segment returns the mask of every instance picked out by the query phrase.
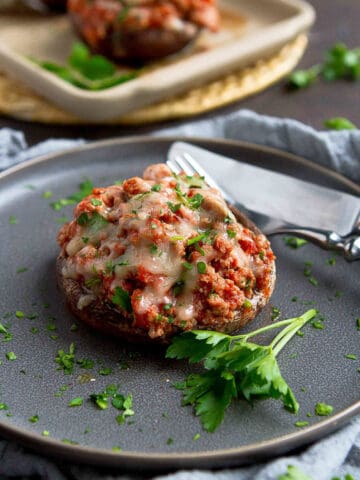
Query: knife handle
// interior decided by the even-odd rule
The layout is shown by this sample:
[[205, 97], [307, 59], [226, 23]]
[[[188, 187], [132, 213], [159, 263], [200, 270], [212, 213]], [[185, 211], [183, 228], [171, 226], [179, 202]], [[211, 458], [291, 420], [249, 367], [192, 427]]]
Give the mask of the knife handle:
[[282, 234], [291, 234], [309, 241], [327, 250], [334, 250], [340, 252], [347, 261], [351, 261], [360, 260], [360, 234], [356, 234], [357, 230], [353, 229], [351, 233], [347, 235], [341, 236], [335, 232], [324, 230], [307, 227], [300, 227], [284, 226], [273, 229], [275, 230], [266, 233], [269, 235]]

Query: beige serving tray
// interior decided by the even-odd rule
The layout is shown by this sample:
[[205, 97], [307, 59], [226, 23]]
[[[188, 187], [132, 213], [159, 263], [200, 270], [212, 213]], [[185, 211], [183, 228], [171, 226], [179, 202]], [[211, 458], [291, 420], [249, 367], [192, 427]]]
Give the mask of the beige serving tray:
[[190, 49], [168, 60], [156, 63], [146, 68], [141, 76], [124, 84], [99, 92], [84, 91], [67, 83], [39, 67], [27, 58], [28, 56], [65, 63], [75, 37], [69, 20], [65, 15], [47, 17], [35, 15], [30, 16], [18, 15], [0, 15], [0, 69], [21, 80], [38, 93], [60, 107], [90, 122], [96, 122], [109, 120], [171, 96], [201, 85], [252, 63], [259, 59], [272, 54], [300, 33], [308, 30], [314, 21], [315, 16], [313, 8], [302, 0], [219, 0], [221, 15], [221, 30], [216, 34], [204, 33]]

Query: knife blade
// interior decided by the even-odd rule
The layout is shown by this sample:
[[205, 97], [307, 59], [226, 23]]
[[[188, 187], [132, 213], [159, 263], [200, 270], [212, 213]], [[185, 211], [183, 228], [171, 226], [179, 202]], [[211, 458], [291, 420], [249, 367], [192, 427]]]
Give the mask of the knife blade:
[[268, 217], [286, 223], [335, 231], [341, 235], [347, 235], [360, 220], [360, 197], [298, 179], [294, 177], [235, 160], [185, 142], [175, 142], [169, 149], [168, 158], [173, 159], [185, 152], [193, 156], [214, 179], [240, 203], [248, 213], [254, 212], [252, 219], [262, 228], [261, 219]]

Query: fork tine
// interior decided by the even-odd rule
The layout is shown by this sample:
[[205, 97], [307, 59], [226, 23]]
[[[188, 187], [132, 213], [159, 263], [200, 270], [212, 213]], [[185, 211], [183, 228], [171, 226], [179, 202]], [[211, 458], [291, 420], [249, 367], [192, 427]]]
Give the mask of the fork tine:
[[193, 176], [196, 172], [196, 171], [188, 160], [183, 153], [181, 156], [180, 154], [176, 156], [175, 159], [177, 163], [180, 167], [182, 171], [184, 171], [186, 175], [191, 176]]
[[173, 173], [178, 174], [181, 172], [181, 168], [172, 160], [168, 159], [166, 162], [167, 165]]
[[215, 188], [219, 190], [222, 190], [215, 180], [210, 176], [194, 158], [187, 152], [183, 152], [183, 156], [186, 161], [192, 168], [193, 172], [204, 178], [206, 182], [210, 187]]

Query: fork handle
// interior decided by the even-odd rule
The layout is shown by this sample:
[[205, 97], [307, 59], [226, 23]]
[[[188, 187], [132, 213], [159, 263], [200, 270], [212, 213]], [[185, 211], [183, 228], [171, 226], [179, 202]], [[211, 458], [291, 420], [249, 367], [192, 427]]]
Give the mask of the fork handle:
[[341, 236], [335, 232], [312, 228], [291, 227], [285, 226], [276, 228], [270, 232], [267, 233], [267, 236], [279, 234], [290, 234], [308, 240], [324, 249], [337, 251], [341, 253], [347, 261], [351, 261], [360, 260], [360, 235], [357, 235], [352, 232], [348, 235]]

